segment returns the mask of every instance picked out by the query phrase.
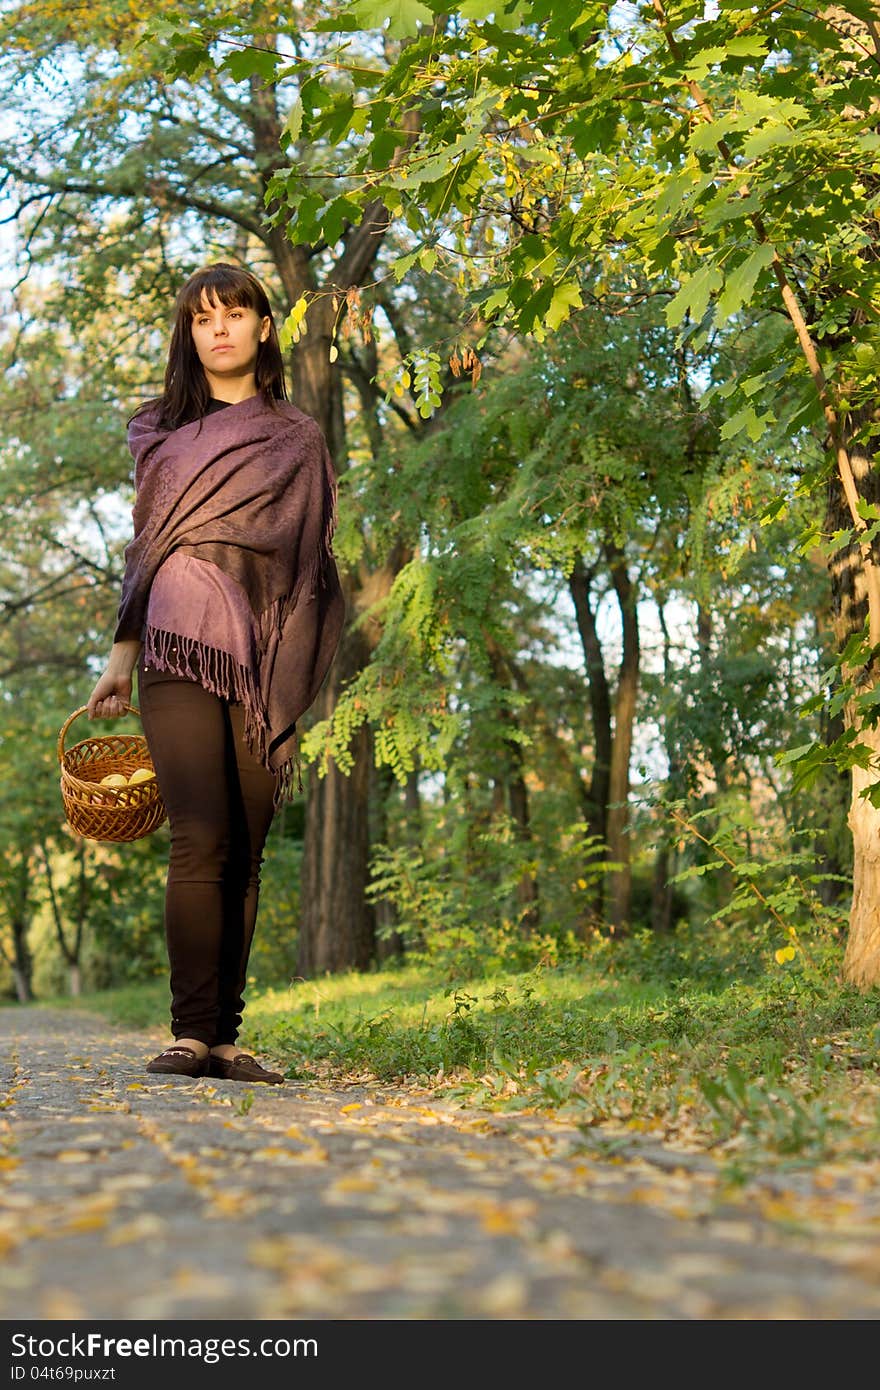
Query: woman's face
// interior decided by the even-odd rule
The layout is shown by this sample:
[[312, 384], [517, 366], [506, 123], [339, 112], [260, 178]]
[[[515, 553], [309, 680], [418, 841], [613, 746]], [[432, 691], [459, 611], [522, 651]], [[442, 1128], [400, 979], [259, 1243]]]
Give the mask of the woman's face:
[[261, 319], [253, 308], [236, 305], [227, 306], [218, 300], [211, 301], [203, 294], [199, 311], [193, 317], [191, 327], [193, 340], [199, 359], [209, 376], [221, 378], [240, 377], [254, 371], [259, 344], [267, 339], [270, 331], [270, 320], [267, 316]]

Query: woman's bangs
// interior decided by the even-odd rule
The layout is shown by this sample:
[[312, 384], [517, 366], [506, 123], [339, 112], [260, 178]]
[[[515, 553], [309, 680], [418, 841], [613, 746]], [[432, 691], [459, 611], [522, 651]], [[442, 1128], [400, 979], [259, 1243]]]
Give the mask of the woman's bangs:
[[218, 301], [225, 307], [244, 307], [258, 310], [254, 288], [247, 276], [230, 269], [210, 268], [203, 272], [197, 272], [184, 287], [181, 295], [180, 310], [192, 318], [203, 309], [203, 298], [209, 303]]

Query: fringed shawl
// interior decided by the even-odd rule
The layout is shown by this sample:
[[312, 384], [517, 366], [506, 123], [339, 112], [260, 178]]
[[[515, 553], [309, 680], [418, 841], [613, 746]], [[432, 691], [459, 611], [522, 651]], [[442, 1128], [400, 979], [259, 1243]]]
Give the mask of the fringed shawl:
[[273, 410], [260, 393], [172, 431], [158, 429], [155, 407], [132, 419], [127, 440], [135, 462], [134, 537], [124, 552], [126, 565], [114, 641], [140, 639], [145, 663], [198, 681], [215, 693], [244, 704], [245, 737], [255, 756], [276, 775], [275, 805], [291, 797], [295, 764], [298, 790], [303, 790], [295, 723], [315, 700], [339, 643], [346, 609], [331, 545], [336, 522], [336, 479], [328, 448], [317, 424], [292, 404], [278, 401]]

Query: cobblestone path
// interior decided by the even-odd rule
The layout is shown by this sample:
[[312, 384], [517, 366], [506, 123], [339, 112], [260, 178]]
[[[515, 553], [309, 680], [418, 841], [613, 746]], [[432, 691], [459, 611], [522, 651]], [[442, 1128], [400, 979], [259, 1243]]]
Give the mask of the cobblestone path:
[[0, 1008], [0, 1317], [34, 1319], [518, 1318], [531, 1319], [876, 1318], [880, 1312], [880, 1187], [877, 1167], [786, 1177], [784, 1191], [770, 1178], [743, 1191], [726, 1191], [711, 1160], [646, 1143], [625, 1159], [601, 1159], [586, 1148], [576, 1121], [533, 1114], [490, 1114], [384, 1085], [327, 1088], [298, 1080], [276, 1087], [149, 1076], [143, 1064], [165, 1042], [164, 1035], [121, 1032], [82, 1012]]

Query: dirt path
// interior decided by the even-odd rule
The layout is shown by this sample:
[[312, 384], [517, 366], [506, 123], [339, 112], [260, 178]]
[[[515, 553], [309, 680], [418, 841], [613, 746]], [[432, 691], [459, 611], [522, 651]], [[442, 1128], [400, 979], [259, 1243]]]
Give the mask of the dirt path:
[[575, 1121], [535, 1115], [489, 1115], [379, 1084], [331, 1089], [293, 1080], [277, 1088], [147, 1075], [142, 1066], [165, 1038], [117, 1031], [89, 1015], [33, 1008], [0, 1011], [0, 1317], [38, 1319], [495, 1318], [876, 1318], [880, 1313], [880, 1169], [804, 1175], [782, 1192], [768, 1179], [743, 1192], [724, 1191], [711, 1161], [649, 1144], [627, 1160], [598, 1160], [585, 1151]]

